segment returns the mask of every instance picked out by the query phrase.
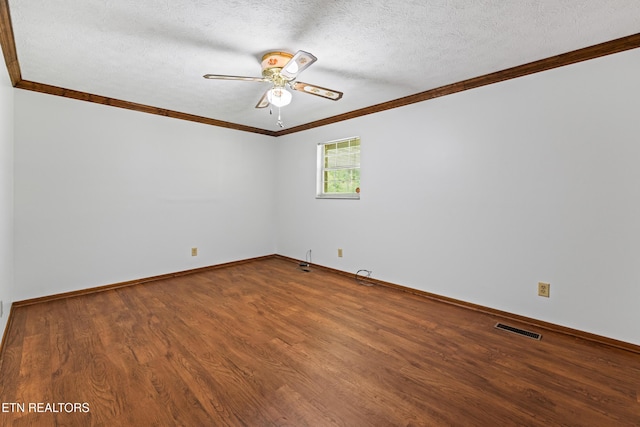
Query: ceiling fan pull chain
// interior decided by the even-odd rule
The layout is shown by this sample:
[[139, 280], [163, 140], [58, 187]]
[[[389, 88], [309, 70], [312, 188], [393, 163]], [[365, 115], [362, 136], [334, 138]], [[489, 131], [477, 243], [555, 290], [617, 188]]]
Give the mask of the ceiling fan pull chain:
[[284, 125], [281, 119], [281, 107], [278, 107], [278, 119], [277, 123], [279, 127], [283, 128], [284, 126]]

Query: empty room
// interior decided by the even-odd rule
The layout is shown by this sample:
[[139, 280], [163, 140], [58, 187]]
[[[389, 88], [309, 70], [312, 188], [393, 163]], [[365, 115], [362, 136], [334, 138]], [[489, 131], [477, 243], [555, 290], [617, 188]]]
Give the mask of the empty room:
[[500, 1], [496, 0], [211, 2], [62, 0], [54, 2], [0, 0], [0, 39], [4, 60], [0, 77], [0, 426], [565, 426], [640, 426], [640, 3], [634, 0], [591, 2], [572, 0]]

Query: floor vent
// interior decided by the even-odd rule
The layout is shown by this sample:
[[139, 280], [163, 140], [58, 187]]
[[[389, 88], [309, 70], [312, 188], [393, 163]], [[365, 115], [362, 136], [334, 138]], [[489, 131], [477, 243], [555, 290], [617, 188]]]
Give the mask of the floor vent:
[[541, 334], [536, 333], [528, 331], [518, 328], [507, 325], [500, 323], [495, 324], [495, 328], [504, 330], [513, 333], [520, 335], [525, 336], [532, 339], [539, 340], [542, 338]]

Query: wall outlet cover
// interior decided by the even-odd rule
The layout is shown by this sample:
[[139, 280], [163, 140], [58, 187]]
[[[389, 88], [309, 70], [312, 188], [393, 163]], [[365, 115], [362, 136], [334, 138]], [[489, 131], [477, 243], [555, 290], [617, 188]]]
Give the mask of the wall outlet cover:
[[550, 297], [550, 283], [540, 282], [538, 284], [538, 295], [544, 297]]

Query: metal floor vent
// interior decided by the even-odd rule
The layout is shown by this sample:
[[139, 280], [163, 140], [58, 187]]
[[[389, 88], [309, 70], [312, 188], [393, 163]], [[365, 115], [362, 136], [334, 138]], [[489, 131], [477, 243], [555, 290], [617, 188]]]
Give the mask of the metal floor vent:
[[507, 325], [500, 323], [495, 324], [495, 328], [504, 330], [509, 332], [528, 337], [529, 338], [537, 340], [540, 340], [542, 336], [540, 334], [533, 332], [528, 331], [518, 328]]

